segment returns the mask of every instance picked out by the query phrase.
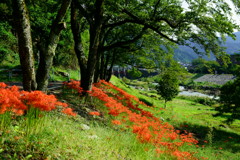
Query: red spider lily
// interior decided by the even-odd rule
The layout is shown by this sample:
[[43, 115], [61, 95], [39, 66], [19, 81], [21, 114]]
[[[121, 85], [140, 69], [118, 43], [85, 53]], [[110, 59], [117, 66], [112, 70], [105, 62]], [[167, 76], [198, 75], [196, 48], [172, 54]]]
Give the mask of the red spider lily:
[[121, 125], [121, 121], [117, 120], [112, 120], [112, 124], [117, 125]]
[[[16, 86], [9, 87], [4, 83], [0, 82], [0, 114], [3, 114], [8, 111], [15, 113], [17, 115], [22, 115], [31, 107], [40, 109], [42, 111], [50, 111], [57, 108], [55, 107], [57, 106], [61, 106], [65, 108], [68, 106], [66, 103], [59, 102], [55, 96], [53, 95], [47, 95], [40, 91], [34, 91], [30, 92], [24, 91], [20, 91], [18, 87]], [[76, 115], [75, 113], [71, 113], [69, 109], [68, 108], [68, 112], [65, 111], [67, 110], [62, 111], [65, 113], [65, 112], [70, 114], [71, 115]]]
[[78, 115], [77, 114], [73, 112], [72, 108], [65, 108], [62, 112], [68, 115], [74, 116]]
[[[167, 123], [163, 122], [158, 118], [151, 113], [140, 108], [139, 107], [140, 105], [144, 105], [149, 108], [147, 105], [134, 96], [130, 95], [124, 91], [118, 88], [110, 83], [104, 81], [100, 81], [100, 82], [94, 85], [92, 91], [90, 95], [97, 98], [103, 102], [105, 107], [108, 109], [108, 114], [118, 118], [125, 120], [120, 122], [124, 128], [124, 123], [126, 129], [130, 129], [136, 134], [138, 139], [143, 143], [150, 143], [156, 146], [156, 153], [162, 153], [169, 154], [175, 157], [180, 160], [181, 159], [197, 159], [192, 155], [195, 153], [186, 152], [177, 150], [183, 145], [186, 144], [196, 144], [199, 142], [193, 138], [193, 134], [185, 132], [184, 134], [179, 135], [180, 131], [176, 131], [173, 126]], [[70, 86], [76, 84], [75, 82], [71, 82], [66, 85], [70, 85], [69, 89], [70, 88], [74, 88], [77, 86]], [[166, 147], [166, 151], [163, 151], [158, 148]], [[121, 121], [113, 120], [112, 123], [118, 123]], [[76, 88], [77, 92], [82, 89]]]
[[100, 113], [95, 111], [96, 112], [89, 112], [89, 116], [90, 115], [100, 116]]

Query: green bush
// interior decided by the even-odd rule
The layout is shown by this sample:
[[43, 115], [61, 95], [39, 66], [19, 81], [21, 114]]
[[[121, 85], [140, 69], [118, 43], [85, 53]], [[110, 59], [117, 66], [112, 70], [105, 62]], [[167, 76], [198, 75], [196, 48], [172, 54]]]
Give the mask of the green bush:
[[165, 108], [166, 106], [167, 101], [170, 101], [178, 95], [179, 91], [179, 81], [176, 73], [172, 71], [168, 71], [168, 72], [163, 73], [160, 80], [159, 81], [157, 87], [156, 85], [156, 89], [158, 93], [165, 101]]
[[219, 112], [214, 116], [221, 116], [225, 114], [229, 114], [226, 121], [231, 124], [234, 120], [239, 119], [240, 119], [240, 77], [239, 77], [233, 81], [230, 81], [221, 87], [220, 100], [221, 105], [215, 109]]
[[210, 98], [202, 97], [196, 97], [196, 99], [194, 101], [201, 104], [211, 106], [216, 103], [216, 101]]

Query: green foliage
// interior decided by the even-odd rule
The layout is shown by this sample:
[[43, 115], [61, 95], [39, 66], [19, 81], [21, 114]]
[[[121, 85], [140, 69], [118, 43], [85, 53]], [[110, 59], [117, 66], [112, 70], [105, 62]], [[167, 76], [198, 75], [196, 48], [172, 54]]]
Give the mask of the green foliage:
[[1, 63], [5, 62], [16, 63], [19, 59], [17, 52], [17, 40], [16, 38], [11, 31], [12, 27], [6, 22], [0, 22], [0, 61]]
[[[234, 64], [229, 61], [231, 60], [224, 60], [227, 61], [228, 62], [222, 62], [224, 61], [223, 59], [220, 63], [222, 64], [220, 64], [216, 61], [210, 61], [200, 58], [199, 58], [192, 61], [192, 67], [189, 71], [193, 73], [206, 74], [216, 74], [214, 73], [221, 74], [223, 73], [228, 74], [233, 74], [238, 75], [239, 73], [239, 66], [238, 64]], [[226, 56], [227, 59], [229, 59], [229, 56]]]
[[193, 60], [192, 63], [192, 67], [193, 65], [192, 69], [189, 70], [190, 72], [197, 73], [205, 74], [219, 72], [217, 73], [221, 72], [219, 63], [215, 61], [208, 61], [204, 59], [200, 58]]
[[165, 102], [165, 108], [166, 106], [166, 102], [169, 101], [170, 101], [178, 95], [179, 91], [179, 81], [176, 73], [172, 71], [168, 71], [168, 72], [163, 73], [160, 80], [159, 81], [157, 87], [156, 85], [156, 90], [157, 90], [159, 95], [164, 98]]
[[237, 119], [240, 119], [240, 77], [239, 77], [233, 81], [230, 81], [223, 86], [221, 88], [220, 100], [221, 106], [216, 108], [217, 113], [216, 116], [222, 116], [227, 114], [227, 122], [230, 123]]
[[132, 69], [127, 72], [131, 75], [132, 78], [137, 78], [141, 77], [142, 74], [141, 71], [140, 71], [137, 69], [133, 67]]

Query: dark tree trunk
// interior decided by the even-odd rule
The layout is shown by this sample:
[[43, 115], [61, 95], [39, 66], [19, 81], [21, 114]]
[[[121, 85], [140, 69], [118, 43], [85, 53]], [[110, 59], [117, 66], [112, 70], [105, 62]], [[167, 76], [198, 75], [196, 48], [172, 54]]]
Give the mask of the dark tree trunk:
[[13, 3], [13, 15], [15, 23], [15, 27], [17, 31], [18, 37], [18, 42], [20, 61], [21, 65], [23, 74], [23, 89], [28, 91], [35, 90], [37, 86], [36, 85], [35, 73], [34, 66], [33, 50], [32, 45], [31, 29], [30, 25], [29, 16], [27, 10], [26, 5], [24, 0], [13, 0], [12, 5]]
[[108, 83], [110, 80], [112, 75], [112, 71], [116, 58], [116, 53], [113, 52], [112, 55], [113, 53], [112, 57], [112, 61], [110, 67], [107, 71], [106, 73], [106, 77], [105, 78], [107, 79], [105, 79]]
[[82, 77], [81, 80], [81, 86], [85, 91], [92, 90], [92, 84], [94, 79], [95, 67], [98, 60], [97, 58], [101, 36], [102, 25], [103, 21], [103, 4], [104, 0], [98, 0], [97, 2], [96, 0], [95, 9], [96, 7], [94, 18], [90, 24], [90, 42], [88, 58], [87, 65], [87, 71], [86, 76]]
[[95, 69], [94, 79], [94, 83], [100, 82], [99, 81], [101, 78], [102, 73], [103, 73], [104, 57], [104, 50], [102, 50], [102, 49], [104, 45], [104, 35], [105, 37], [104, 29], [102, 29], [100, 35], [99, 39], [99, 43], [97, 55], [97, 61]]
[[108, 70], [108, 66], [110, 59], [111, 56], [109, 51], [106, 56], [106, 59], [104, 63], [103, 70], [103, 74], [101, 78], [101, 79], [106, 80], [107, 78]]
[[71, 26], [72, 32], [74, 39], [74, 47], [75, 53], [78, 59], [78, 63], [80, 68], [81, 75], [81, 79], [86, 79], [87, 71], [87, 59], [83, 51], [82, 39], [81, 38], [81, 33], [83, 30], [83, 29], [80, 25], [81, 18], [77, 11], [75, 7], [76, 6], [74, 0], [71, 5]]
[[100, 76], [99, 74], [101, 80], [102, 79], [103, 81], [104, 78], [104, 74], [105, 76], [104, 72], [105, 74], [105, 65], [108, 65], [105, 63], [108, 63], [106, 59], [105, 61], [105, 56], [103, 53], [101, 56], [101, 61], [100, 72]]
[[100, 69], [101, 65], [100, 62], [101, 62], [99, 57], [97, 57], [97, 62], [95, 67], [94, 76], [94, 83], [97, 83], [100, 79]]
[[38, 67], [37, 76], [38, 90], [43, 90], [44, 92], [47, 88], [48, 84], [48, 79], [50, 71], [50, 70], [52, 66], [53, 57], [55, 56], [55, 51], [58, 44], [61, 31], [65, 28], [66, 28], [66, 24], [63, 21], [67, 11], [70, 6], [71, 2], [71, 0], [64, 0], [62, 3], [61, 7], [58, 12], [57, 16], [52, 25], [50, 33], [48, 38], [45, 43], [44, 42], [42, 46], [43, 48], [41, 53], [40, 51], [40, 62]]

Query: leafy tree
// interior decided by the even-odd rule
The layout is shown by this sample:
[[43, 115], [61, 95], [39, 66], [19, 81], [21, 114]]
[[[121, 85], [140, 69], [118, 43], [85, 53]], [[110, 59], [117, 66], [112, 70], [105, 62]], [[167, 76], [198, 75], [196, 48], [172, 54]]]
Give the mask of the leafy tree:
[[13, 0], [13, 11], [15, 22], [15, 26], [18, 36], [18, 44], [20, 61], [23, 72], [23, 88], [28, 91], [35, 90], [37, 87], [35, 73], [34, 64], [33, 53], [32, 40], [30, 22], [25, 2], [24, 0]]
[[169, 71], [162, 74], [157, 86], [156, 85], [156, 89], [159, 95], [164, 98], [165, 102], [164, 108], [165, 107], [166, 109], [166, 104], [169, 100], [170, 101], [178, 95], [179, 91], [179, 82], [178, 77], [176, 73], [172, 71]]
[[215, 72], [220, 73], [222, 72], [220, 68], [220, 66], [218, 62], [216, 61], [208, 61], [202, 58], [199, 58], [192, 61], [192, 69], [190, 69], [190, 72], [198, 73], [209, 74], [209, 73], [214, 74]]
[[[238, 27], [227, 16], [231, 14], [231, 10], [228, 5], [228, 4], [223, 1], [212, 1], [210, 6], [208, 1], [197, 0], [197, 1], [188, 0], [186, 1], [189, 6], [187, 10], [183, 8], [181, 0], [158, 0], [140, 1], [134, 0], [128, 1], [92, 0], [88, 1], [76, 0], [75, 5], [79, 12], [78, 16], [84, 18], [89, 27], [89, 37], [90, 37], [88, 53], [83, 55], [87, 55], [82, 63], [85, 69], [81, 84], [84, 90], [91, 90], [91, 85], [94, 78], [95, 70], [99, 68], [101, 60], [102, 55], [106, 55], [106, 52], [113, 53], [108, 51], [118, 48], [125, 48], [130, 44], [144, 35], [150, 32], [155, 32], [162, 40], [192, 47], [198, 54], [208, 54], [212, 52], [217, 55], [224, 54], [219, 35], [223, 38], [227, 35], [234, 37], [233, 30]], [[131, 30], [132, 23], [138, 29], [132, 32], [133, 34], [123, 39], [115, 41], [111, 41], [114, 43], [107, 43], [108, 40], [107, 35], [112, 36], [118, 29], [124, 31], [127, 29]], [[204, 50], [204, 52], [198, 51], [190, 42], [198, 43]], [[106, 60], [107, 56], [102, 59]]]
[[142, 75], [141, 71], [137, 70], [139, 69], [133, 68], [132, 69], [128, 71], [128, 72], [132, 78], [138, 78], [142, 76]]
[[[114, 1], [110, 0], [74, 0], [71, 7], [71, 25], [73, 34], [75, 49], [81, 71], [82, 87], [86, 90], [91, 90], [91, 86], [94, 81], [105, 77], [104, 74], [110, 71], [112, 65], [119, 62], [123, 63], [127, 58], [134, 62], [133, 54], [137, 55], [135, 61], [138, 66], [147, 64], [151, 65], [148, 57], [144, 62], [144, 55], [149, 55], [154, 52], [146, 51], [147, 46], [141, 45], [142, 40], [147, 36], [153, 40], [157, 39], [161, 42], [166, 42], [162, 45], [173, 43], [190, 46], [198, 53], [203, 54], [192, 46], [190, 42], [198, 43], [204, 52], [208, 53], [212, 52], [217, 55], [223, 54], [219, 34], [223, 38], [228, 35], [233, 37], [233, 30], [238, 27], [228, 18], [232, 11], [224, 0], [211, 2], [199, 0], [186, 0], [188, 5], [188, 9], [183, 8], [181, 0], [156, 0], [142, 1], [136, 0], [126, 1], [118, 0]], [[26, 0], [28, 9], [30, 13], [30, 19], [32, 27], [34, 52], [40, 52], [40, 61], [37, 74], [38, 89], [46, 89], [49, 70], [52, 65], [52, 60], [55, 54], [56, 48], [59, 41], [59, 35], [64, 26], [63, 19], [67, 13], [70, 1], [64, 0], [63, 1], [49, 0], [45, 0], [43, 4], [41, 0]], [[62, 49], [66, 42], [71, 49], [71, 41], [60, 42]], [[9, 5], [11, 1], [5, 0], [0, 1]], [[68, 33], [63, 38], [69, 37], [70, 40], [72, 36]], [[57, 56], [57, 60], [62, 60], [64, 56]], [[88, 41], [84, 41], [84, 36], [88, 37]], [[152, 54], [150, 59], [154, 61], [154, 55]], [[122, 62], [117, 60], [122, 58]], [[162, 62], [156, 60], [155, 63]], [[84, 33], [89, 34], [85, 36]]]
[[229, 123], [231, 123], [235, 120], [240, 119], [240, 77], [239, 77], [233, 81], [231, 81], [222, 86], [221, 89], [220, 100], [221, 106], [216, 108], [216, 111], [218, 111], [218, 113], [214, 115], [216, 116], [221, 116], [225, 114], [231, 114], [226, 116], [228, 116], [228, 117], [226, 121]]
[[[71, 3], [71, 0], [64, 0], [58, 3], [60, 6], [58, 10], [56, 15], [52, 14], [48, 14], [55, 18], [54, 20], [50, 20], [51, 24], [49, 29], [49, 25], [45, 25], [47, 20], [43, 20], [44, 18], [41, 19], [41, 21], [33, 21], [36, 22], [40, 22], [39, 25], [36, 25], [33, 27], [35, 32], [34, 31], [36, 37], [33, 39], [38, 39], [39, 43], [38, 44], [38, 50], [40, 54], [40, 59], [38, 68], [36, 76], [35, 75], [33, 55], [33, 49], [29, 14], [27, 10], [27, 6], [24, 0], [12, 0], [13, 14], [16, 22], [15, 29], [17, 30], [18, 38], [19, 49], [19, 53], [21, 64], [23, 71], [23, 85], [25, 90], [33, 90], [37, 88], [39, 90], [45, 90], [47, 89], [49, 73], [53, 62], [53, 58], [55, 55], [56, 48], [58, 44], [61, 31], [67, 26], [63, 21], [69, 7]], [[38, 6], [40, 1], [33, 1], [34, 6]], [[36, 10], [33, 14], [40, 10], [39, 8], [44, 9], [46, 8], [37, 7]], [[55, 1], [46, 1], [48, 2], [56, 4]], [[43, 14], [39, 13], [35, 17]], [[50, 12], [50, 9], [45, 12]], [[37, 80], [37, 85], [35, 84]]]

